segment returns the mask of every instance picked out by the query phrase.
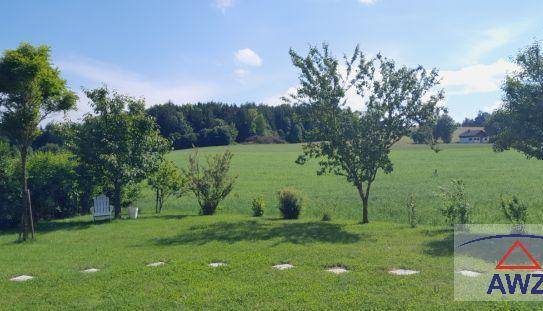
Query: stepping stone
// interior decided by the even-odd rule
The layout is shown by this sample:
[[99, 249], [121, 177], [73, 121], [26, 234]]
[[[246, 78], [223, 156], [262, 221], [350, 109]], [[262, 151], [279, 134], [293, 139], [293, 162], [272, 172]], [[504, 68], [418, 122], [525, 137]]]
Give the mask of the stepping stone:
[[326, 271], [336, 274], [340, 274], [345, 273], [350, 271], [342, 267], [332, 267], [326, 270]]
[[398, 269], [393, 269], [395, 270], [390, 270], [389, 273], [397, 275], [411, 275], [420, 273], [421, 272], [416, 270]]
[[93, 268], [90, 268], [88, 269], [80, 271], [83, 273], [95, 273], [100, 271], [99, 269]]
[[146, 265], [149, 267], [156, 267], [165, 265], [165, 263], [163, 262], [153, 262], [155, 263], [150, 263]]
[[273, 268], [277, 269], [278, 270], [284, 270], [294, 268], [294, 266], [290, 264], [286, 263], [288, 264], [278, 264], [273, 266]]
[[477, 277], [481, 275], [482, 273], [474, 271], [468, 270], [462, 270], [458, 272], [460, 274], [467, 277]]
[[10, 279], [11, 281], [22, 282], [30, 280], [34, 278], [33, 276], [23, 275], [19, 275], [21, 276], [14, 277]]
[[228, 263], [220, 262], [212, 262], [214, 263], [210, 263], [209, 266], [211, 267], [215, 267], [226, 266], [227, 264]]

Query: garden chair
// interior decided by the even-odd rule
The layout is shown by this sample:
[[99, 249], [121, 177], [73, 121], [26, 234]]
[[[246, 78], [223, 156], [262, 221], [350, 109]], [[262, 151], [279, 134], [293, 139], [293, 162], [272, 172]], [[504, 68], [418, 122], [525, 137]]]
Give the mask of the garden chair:
[[91, 212], [93, 217], [93, 221], [96, 221], [97, 218], [108, 218], [110, 221], [112, 218], [113, 207], [109, 204], [109, 198], [104, 195], [100, 195], [93, 198], [94, 204], [92, 208], [91, 207]]

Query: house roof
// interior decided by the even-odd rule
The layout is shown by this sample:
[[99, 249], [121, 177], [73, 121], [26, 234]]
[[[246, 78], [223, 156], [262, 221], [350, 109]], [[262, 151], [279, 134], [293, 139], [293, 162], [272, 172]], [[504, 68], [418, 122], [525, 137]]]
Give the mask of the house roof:
[[469, 130], [465, 131], [459, 135], [460, 138], [475, 137], [484, 137], [488, 136], [486, 132], [483, 130], [475, 130], [467, 129]]

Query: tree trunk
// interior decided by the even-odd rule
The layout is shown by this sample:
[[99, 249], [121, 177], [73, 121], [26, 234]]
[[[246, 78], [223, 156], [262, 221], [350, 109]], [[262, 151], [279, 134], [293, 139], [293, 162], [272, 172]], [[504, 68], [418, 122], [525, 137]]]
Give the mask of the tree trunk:
[[21, 173], [22, 180], [21, 178], [22, 188], [22, 194], [21, 199], [22, 197], [21, 225], [21, 229], [19, 237], [21, 241], [26, 241], [28, 238], [30, 218], [29, 209], [28, 181], [27, 172], [26, 165], [27, 167], [27, 161], [28, 147], [24, 146], [20, 148], [21, 158]]
[[155, 213], [157, 213], [158, 215], [159, 211], [159, 191], [157, 188], [156, 193], [155, 208]]
[[91, 203], [91, 193], [88, 191], [83, 191], [80, 197], [79, 198], [79, 204], [81, 207], [81, 212], [80, 210], [81, 215], [85, 215], [90, 213]]
[[363, 207], [362, 210], [362, 223], [365, 224], [369, 223], [368, 214], [368, 199], [369, 198], [366, 197], [362, 198]]
[[120, 181], [118, 180], [116, 180], [114, 184], [114, 204], [115, 218], [117, 219], [121, 217], [121, 202], [122, 186]]
[[362, 223], [364, 224], [369, 223], [368, 214], [368, 198], [369, 192], [364, 193], [362, 185], [358, 185], [357, 188], [359, 195], [362, 201]]

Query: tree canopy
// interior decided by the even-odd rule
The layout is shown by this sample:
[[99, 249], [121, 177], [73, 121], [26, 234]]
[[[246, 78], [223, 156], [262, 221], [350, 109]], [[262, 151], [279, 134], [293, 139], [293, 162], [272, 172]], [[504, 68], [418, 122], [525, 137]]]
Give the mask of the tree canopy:
[[27, 240], [29, 227], [33, 227], [30, 205], [30, 195], [28, 191], [27, 162], [28, 150], [34, 140], [39, 133], [38, 124], [52, 113], [72, 109], [75, 105], [77, 96], [66, 87], [66, 81], [60, 77], [60, 71], [51, 64], [50, 48], [44, 45], [36, 47], [23, 42], [16, 50], [6, 50], [0, 60], [0, 109], [0, 123], [2, 130], [18, 148], [21, 156], [21, 180], [22, 196], [21, 227], [21, 240]]
[[88, 114], [81, 125], [76, 128], [74, 151], [79, 158], [80, 171], [85, 171], [88, 175], [99, 176], [101, 181], [101, 186], [107, 191], [113, 191], [113, 203], [115, 210], [115, 217], [120, 217], [122, 192], [125, 187], [137, 184], [146, 178], [149, 174], [155, 170], [160, 158], [168, 149], [169, 144], [160, 135], [154, 118], [145, 113], [143, 100], [134, 98], [111, 91], [105, 87], [92, 90], [86, 90], [85, 94], [89, 99], [95, 114]]
[[[310, 107], [315, 127], [311, 134], [312, 141], [304, 146], [302, 155], [296, 161], [302, 165], [310, 158], [318, 158], [320, 167], [318, 174], [329, 173], [343, 176], [356, 187], [363, 203], [362, 214], [362, 223], [368, 223], [368, 201], [371, 186], [379, 169], [389, 174], [393, 169], [393, 165], [389, 157], [391, 146], [417, 126], [433, 122], [438, 110], [437, 104], [443, 97], [442, 91], [432, 92], [439, 82], [437, 70], [426, 71], [423, 67], [410, 68], [396, 65], [394, 61], [379, 55], [369, 60], [357, 47], [351, 57], [344, 57], [344, 62], [340, 63], [331, 53], [327, 45], [323, 43], [322, 48], [311, 47], [307, 56], [303, 57], [291, 49], [290, 53], [294, 66], [300, 70], [300, 87], [291, 100], [297, 104]], [[347, 93], [352, 87], [356, 91], [356, 95], [365, 100], [366, 110], [362, 112], [352, 111], [346, 106], [349, 100]]]
[[523, 153], [530, 158], [543, 159], [543, 57], [540, 42], [535, 42], [518, 53], [515, 62], [519, 69], [508, 75], [503, 86], [503, 106], [492, 115], [490, 127], [494, 135], [494, 150], [501, 151], [513, 148]]

